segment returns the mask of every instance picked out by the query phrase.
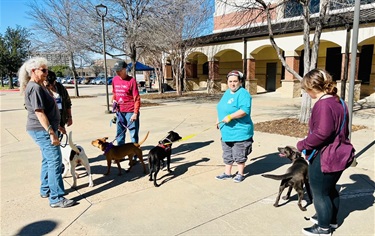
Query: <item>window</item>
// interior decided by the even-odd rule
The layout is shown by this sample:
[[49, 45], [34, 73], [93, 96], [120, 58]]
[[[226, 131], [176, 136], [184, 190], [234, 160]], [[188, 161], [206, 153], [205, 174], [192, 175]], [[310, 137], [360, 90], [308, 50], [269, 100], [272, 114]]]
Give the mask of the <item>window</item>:
[[[286, 2], [284, 10], [284, 18], [289, 18], [298, 16], [302, 15], [303, 11], [303, 8], [301, 3], [297, 0], [291, 0]], [[310, 3], [309, 9], [311, 14], [317, 13], [319, 12], [319, 8], [320, 0], [311, 0]]]

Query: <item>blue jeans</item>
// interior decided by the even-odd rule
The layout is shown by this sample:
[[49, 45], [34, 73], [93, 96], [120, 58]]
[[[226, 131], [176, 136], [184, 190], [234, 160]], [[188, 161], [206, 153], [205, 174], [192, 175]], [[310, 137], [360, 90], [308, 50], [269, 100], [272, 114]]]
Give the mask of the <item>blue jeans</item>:
[[130, 134], [131, 142], [136, 143], [138, 143], [139, 139], [139, 128], [140, 124], [139, 119], [140, 115], [138, 114], [137, 120], [130, 122], [130, 118], [135, 113], [129, 112], [117, 112], [116, 115], [117, 115], [117, 119], [116, 123], [117, 127], [117, 133], [116, 135], [117, 145], [121, 145], [125, 143], [126, 133], [126, 129], [128, 129]]
[[321, 171], [320, 152], [310, 163], [308, 173], [311, 190], [313, 197], [313, 202], [316, 212], [319, 226], [325, 228], [329, 228], [330, 224], [336, 224], [340, 201], [338, 192], [336, 189], [336, 184], [341, 176], [343, 171], [336, 172], [330, 173], [324, 173]]
[[59, 146], [55, 146], [51, 144], [51, 140], [49, 134], [44, 130], [37, 130], [39, 131], [31, 130], [27, 130], [29, 134], [38, 145], [42, 153], [41, 180], [40, 194], [43, 195], [49, 194], [49, 198], [50, 204], [56, 203], [63, 199], [63, 196], [65, 193], [62, 176], [62, 156], [61, 151]]

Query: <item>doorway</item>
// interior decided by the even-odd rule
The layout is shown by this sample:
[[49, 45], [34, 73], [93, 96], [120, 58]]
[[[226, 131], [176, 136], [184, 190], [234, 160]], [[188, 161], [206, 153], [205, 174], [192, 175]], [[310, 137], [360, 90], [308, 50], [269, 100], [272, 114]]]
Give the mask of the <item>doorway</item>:
[[277, 68], [277, 64], [276, 62], [274, 63], [267, 63], [266, 72], [266, 91], [268, 92], [272, 92], [276, 90], [276, 76]]

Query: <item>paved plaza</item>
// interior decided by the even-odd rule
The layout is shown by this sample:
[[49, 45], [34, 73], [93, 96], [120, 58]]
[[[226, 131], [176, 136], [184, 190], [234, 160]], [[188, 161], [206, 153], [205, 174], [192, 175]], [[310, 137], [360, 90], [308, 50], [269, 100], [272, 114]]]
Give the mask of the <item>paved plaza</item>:
[[[245, 167], [246, 179], [241, 183], [235, 183], [231, 180], [219, 181], [214, 177], [223, 172], [224, 166], [221, 156], [220, 133], [215, 127], [216, 117], [216, 103], [211, 101], [199, 102], [186, 99], [157, 100], [160, 106], [141, 107], [141, 121], [140, 140], [150, 130], [150, 135], [142, 147], [145, 160], [150, 149], [171, 130], [178, 132], [182, 137], [193, 135], [191, 139], [173, 144], [172, 167], [173, 172], [159, 171], [158, 178], [159, 188], [155, 188], [138, 164], [128, 173], [123, 172], [123, 176], [117, 176], [117, 167], [113, 163], [110, 176], [104, 176], [107, 166], [101, 151], [91, 145], [91, 140], [108, 136], [111, 142], [115, 137], [115, 125], [111, 124], [112, 114], [105, 114], [106, 107], [105, 86], [85, 85], [80, 88], [80, 95], [86, 98], [73, 99], [73, 125], [66, 130], [72, 131], [74, 142], [84, 147], [90, 162], [95, 186], [90, 188], [83, 167], [76, 170], [80, 175], [76, 189], [71, 189], [72, 179], [70, 175], [63, 179], [68, 198], [77, 200], [79, 204], [71, 208], [61, 209], [50, 208], [47, 199], [42, 199], [39, 195], [41, 156], [39, 148], [27, 134], [25, 128], [27, 114], [23, 106], [23, 96], [18, 92], [0, 91], [1, 108], [1, 235], [167, 235], [302, 235], [301, 229], [313, 225], [304, 219], [315, 213], [312, 205], [308, 205], [306, 213], [298, 209], [295, 190], [290, 201], [280, 200], [281, 206], [277, 208], [273, 206], [280, 182], [262, 177], [262, 173], [282, 174], [291, 164], [277, 155], [277, 146], [295, 145], [299, 138], [259, 132], [255, 132], [253, 148]], [[375, 236], [374, 202], [375, 108], [365, 106], [354, 113], [353, 124], [368, 126], [367, 128], [352, 133], [352, 142], [357, 151], [358, 166], [347, 168], [337, 186], [340, 190], [341, 204], [339, 215], [339, 228], [334, 232], [333, 236], [356, 235]], [[298, 117], [301, 98], [286, 98], [276, 92], [253, 96], [252, 118], [254, 123], [277, 119]], [[128, 168], [128, 162], [124, 161], [120, 163], [123, 169]], [[69, 94], [74, 95], [74, 89], [69, 89]]]

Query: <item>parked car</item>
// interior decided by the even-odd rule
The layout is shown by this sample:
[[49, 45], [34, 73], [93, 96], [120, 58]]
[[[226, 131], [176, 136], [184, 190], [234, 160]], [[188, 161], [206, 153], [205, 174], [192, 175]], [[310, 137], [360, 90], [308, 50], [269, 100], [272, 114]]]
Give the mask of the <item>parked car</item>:
[[90, 80], [89, 84], [96, 84], [96, 79], [98, 78], [94, 78]]
[[9, 83], [9, 78], [3, 78], [3, 83], [4, 85], [8, 85]]
[[105, 78], [101, 77], [97, 77], [93, 82], [93, 84], [100, 85], [106, 84], [105, 83]]
[[94, 77], [86, 77], [83, 82], [83, 84], [91, 84], [91, 81], [95, 79]]
[[112, 83], [113, 77], [109, 77], [107, 78], [108, 84], [108, 85], [112, 85]]
[[18, 77], [13, 77], [13, 85], [19, 87], [20, 84], [19, 83]]

